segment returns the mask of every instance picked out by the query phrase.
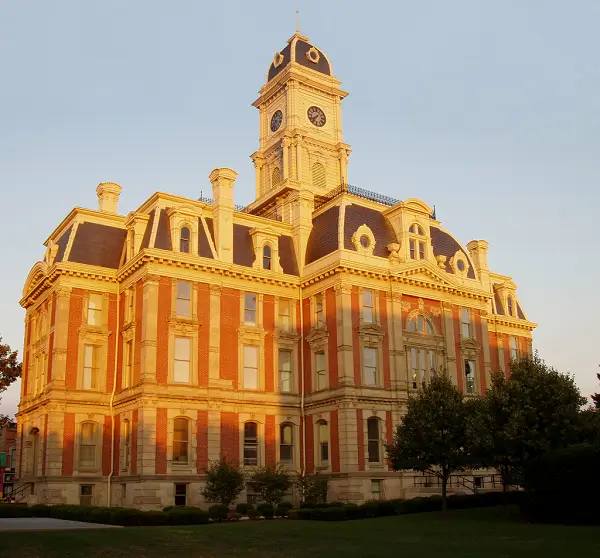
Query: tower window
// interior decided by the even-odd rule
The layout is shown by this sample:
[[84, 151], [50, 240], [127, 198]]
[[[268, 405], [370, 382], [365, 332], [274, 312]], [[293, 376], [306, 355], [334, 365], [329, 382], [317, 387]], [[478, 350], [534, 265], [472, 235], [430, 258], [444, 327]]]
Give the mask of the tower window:
[[318, 328], [324, 326], [324, 317], [323, 304], [323, 300], [321, 295], [317, 295], [315, 298], [315, 309], [316, 327]]
[[272, 268], [272, 253], [271, 248], [269, 244], [265, 244], [263, 247], [263, 269], [267, 270], [271, 270]]
[[508, 314], [511, 316], [514, 316], [514, 305], [513, 298], [510, 296], [508, 296], [507, 303]]
[[271, 185], [272, 189], [274, 189], [280, 185], [281, 181], [281, 175], [279, 167], [275, 167], [272, 171], [271, 176]]
[[511, 336], [509, 341], [510, 345], [510, 356], [511, 360], [517, 360], [519, 356], [517, 344], [517, 338], [513, 336]]
[[186, 253], [190, 253], [190, 229], [187, 227], [182, 227], [180, 231], [180, 252]]
[[425, 237], [425, 233], [422, 227], [416, 223], [409, 226], [409, 234], [414, 237], [409, 239], [410, 259], [425, 259], [425, 241], [423, 237]]
[[312, 183], [315, 188], [324, 189], [326, 188], [326, 174], [325, 167], [321, 163], [317, 162], [312, 165]]

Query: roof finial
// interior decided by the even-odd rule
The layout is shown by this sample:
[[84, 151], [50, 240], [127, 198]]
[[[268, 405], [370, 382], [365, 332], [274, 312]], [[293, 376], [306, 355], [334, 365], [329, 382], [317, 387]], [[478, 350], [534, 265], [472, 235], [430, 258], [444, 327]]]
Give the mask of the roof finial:
[[299, 9], [297, 9], [296, 12], [296, 33], [300, 34], [299, 14]]

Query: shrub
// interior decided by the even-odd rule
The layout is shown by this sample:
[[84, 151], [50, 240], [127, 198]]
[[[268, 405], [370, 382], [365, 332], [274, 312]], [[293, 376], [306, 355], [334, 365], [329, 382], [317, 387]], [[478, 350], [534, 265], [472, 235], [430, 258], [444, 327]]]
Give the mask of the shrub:
[[396, 505], [391, 501], [381, 500], [377, 502], [377, 516], [382, 517], [396, 515], [397, 511], [396, 510]]
[[58, 519], [73, 520], [75, 511], [79, 506], [69, 505], [56, 505], [52, 507], [50, 513], [50, 517]]
[[328, 502], [328, 507], [343, 507], [345, 504], [342, 502], [338, 501], [334, 501], [329, 503]]
[[282, 501], [279, 503], [279, 507], [284, 508], [291, 509], [293, 508], [293, 504], [291, 502], [287, 501]]
[[364, 503], [359, 506], [359, 513], [362, 518], [373, 518], [378, 516], [378, 502], [370, 501]]
[[253, 505], [248, 503], [238, 503], [236, 506], [235, 511], [243, 515], [247, 515], [249, 509], [253, 509]]
[[299, 508], [302, 509], [313, 509], [315, 508], [315, 504], [311, 502], [304, 502], [300, 504]]
[[291, 519], [295, 520], [299, 519], [299, 509], [290, 509], [288, 512], [288, 517]]
[[136, 509], [122, 508], [117, 508], [112, 511], [110, 518], [110, 523], [114, 525], [129, 526], [136, 526], [141, 524], [141, 517], [144, 512], [142, 512]]
[[114, 508], [101, 507], [93, 508], [90, 512], [89, 517], [89, 521], [93, 523], [106, 524], [110, 524], [111, 514]]
[[346, 510], [343, 506], [329, 506], [331, 507], [315, 510], [317, 517], [312, 518], [325, 521], [344, 521], [347, 519]]
[[275, 507], [279, 504], [292, 485], [289, 474], [283, 464], [275, 466], [269, 466], [261, 467], [254, 471], [249, 480], [249, 484], [258, 496], [260, 500], [270, 504]]
[[224, 504], [216, 504], [209, 507], [209, 517], [214, 521], [222, 521], [226, 520], [228, 511], [228, 507]]
[[165, 512], [168, 512], [177, 507], [173, 505], [171, 505], [163, 508], [164, 513]]
[[291, 507], [278, 505], [275, 511], [275, 516], [282, 517], [288, 517], [291, 509]]
[[247, 516], [252, 520], [256, 520], [260, 519], [260, 514], [257, 510], [252, 507], [247, 510]]
[[297, 510], [297, 519], [304, 520], [308, 520], [312, 519], [312, 516], [315, 511], [314, 509], [308, 508], [301, 508]]
[[272, 519], [274, 515], [274, 509], [272, 504], [268, 503], [262, 503], [257, 506], [257, 510], [260, 514], [262, 516], [266, 519]]
[[80, 506], [73, 510], [73, 520], [83, 522], [90, 522], [90, 515], [94, 508], [90, 506]]
[[237, 512], [231, 511], [230, 510], [227, 514], [227, 521], [235, 522], [240, 520], [242, 516], [242, 514]]
[[21, 517], [30, 517], [30, 511], [26, 505], [18, 504], [0, 504], [0, 518]]
[[346, 517], [348, 520], [352, 520], [359, 519], [360, 517], [360, 512], [359, 507], [357, 504], [349, 503], [348, 504], [344, 504], [344, 508], [346, 513]]
[[441, 510], [442, 505], [440, 496], [433, 496], [431, 497], [420, 497], [407, 500], [402, 504], [403, 513], [420, 513]]
[[168, 525], [170, 517], [169, 514], [163, 511], [147, 511], [145, 512], [141, 512], [140, 519], [140, 525], [147, 526]]
[[33, 517], [50, 517], [50, 506], [43, 504], [37, 504], [29, 507], [29, 514]]
[[238, 496], [244, 488], [245, 484], [245, 476], [238, 463], [228, 462], [225, 457], [221, 457], [218, 461], [211, 462], [205, 472], [205, 485], [202, 494], [208, 502], [219, 502], [228, 507]]
[[[169, 523], [173, 525], [192, 525], [205, 524], [209, 522], [209, 513], [208, 513], [200, 508], [189, 506], [179, 506], [181, 507], [176, 507], [167, 512]], [[223, 519], [227, 518], [227, 509], [225, 506], [225, 512]], [[217, 506], [212, 506], [212, 508]]]

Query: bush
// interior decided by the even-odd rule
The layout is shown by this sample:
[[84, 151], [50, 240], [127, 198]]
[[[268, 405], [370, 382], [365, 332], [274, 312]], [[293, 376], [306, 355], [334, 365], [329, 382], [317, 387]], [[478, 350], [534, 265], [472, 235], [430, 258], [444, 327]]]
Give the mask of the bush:
[[227, 521], [236, 522], [236, 521], [240, 521], [242, 514], [237, 512], [231, 511], [229, 511], [227, 515]]
[[312, 519], [312, 516], [315, 511], [314, 509], [308, 508], [301, 508], [297, 510], [297, 519], [304, 520], [308, 520]]
[[50, 517], [58, 519], [73, 520], [74, 518], [75, 510], [80, 506], [68, 505], [56, 505], [52, 507], [50, 513]]
[[235, 511], [243, 515], [247, 515], [249, 509], [253, 509], [253, 505], [248, 503], [238, 503], [236, 506]]
[[407, 500], [402, 505], [402, 513], [407, 513], [407, 514], [428, 512], [441, 510], [442, 505], [441, 500], [442, 502], [441, 496], [424, 497], [419, 497]]
[[364, 503], [359, 506], [359, 513], [362, 518], [373, 518], [378, 516], [378, 502], [369, 501]]
[[[600, 525], [600, 477], [597, 472], [600, 468], [600, 445], [579, 444], [550, 452], [527, 464], [524, 470], [523, 486], [526, 493], [521, 505], [521, 512], [532, 520], [546, 522], [576, 524]], [[575, 478], [584, 483], [576, 487], [573, 483]]]
[[281, 501], [278, 507], [283, 508], [291, 509], [293, 508], [293, 504], [291, 502], [287, 501]]
[[0, 504], [0, 518], [7, 518], [30, 517], [30, 511], [26, 505], [22, 504]]
[[261, 516], [262, 516], [266, 519], [272, 519], [274, 515], [274, 509], [271, 503], [262, 503], [257, 506], [257, 510]]
[[29, 507], [29, 514], [33, 517], [50, 517], [50, 506], [43, 504], [37, 504]]
[[260, 514], [257, 510], [252, 507], [247, 510], [247, 516], [252, 520], [256, 520], [260, 519]]
[[328, 502], [328, 507], [342, 507], [346, 504], [345, 503], [338, 501], [334, 501], [329, 503]]
[[90, 515], [94, 508], [90, 506], [80, 506], [73, 510], [73, 520], [83, 522], [90, 522]]
[[295, 520], [299, 519], [299, 514], [300, 510], [298, 509], [291, 509], [288, 511], [288, 515], [289, 519], [291, 519]]
[[[192, 525], [207, 524], [209, 521], [210, 512], [208, 513], [200, 508], [189, 506], [177, 506], [167, 512], [169, 524], [176, 525]], [[227, 509], [225, 505], [225, 513], [223, 516], [224, 520], [227, 516]], [[211, 506], [211, 509], [218, 506], [223, 506], [221, 505]]]
[[136, 509], [122, 508], [117, 508], [112, 511], [110, 518], [110, 523], [114, 525], [127, 526], [137, 526], [141, 524], [141, 517], [144, 512], [142, 512]]
[[228, 506], [221, 504], [216, 504], [209, 507], [209, 517], [214, 521], [222, 521], [226, 520], [228, 511], [229, 511]]
[[149, 526], [168, 525], [170, 517], [169, 514], [163, 511], [147, 511], [145, 512], [141, 512], [140, 519], [140, 525]]
[[346, 513], [346, 517], [348, 520], [352, 520], [359, 519], [360, 517], [360, 510], [358, 504], [349, 503], [348, 504], [344, 504], [344, 508]]
[[171, 505], [163, 508], [164, 513], [165, 512], [168, 512], [177, 507], [173, 505]]
[[334, 507], [330, 506], [331, 507], [325, 508], [315, 509], [313, 514], [312, 519], [316, 520], [329, 521], [345, 521], [347, 518], [346, 513], [346, 509], [342, 506], [338, 506]]
[[283, 506], [279, 505], [275, 510], [275, 516], [282, 517], [288, 517], [290, 512], [291, 508], [287, 506]]
[[93, 523], [106, 524], [110, 524], [111, 514], [114, 508], [101, 507], [93, 508], [90, 512], [89, 517], [89, 521]]
[[377, 517], [382, 517], [396, 515], [397, 513], [397, 509], [395, 503], [391, 501], [382, 500], [377, 502]]
[[311, 509], [311, 510], [315, 508], [315, 503], [313, 502], [304, 502], [300, 504], [299, 508], [302, 509]]

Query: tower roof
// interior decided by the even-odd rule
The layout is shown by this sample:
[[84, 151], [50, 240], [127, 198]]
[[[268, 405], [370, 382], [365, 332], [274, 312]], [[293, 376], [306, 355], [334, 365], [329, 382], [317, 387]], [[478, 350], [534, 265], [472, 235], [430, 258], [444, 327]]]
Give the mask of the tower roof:
[[288, 41], [288, 43], [284, 49], [276, 53], [270, 66], [267, 77], [267, 82], [270, 81], [282, 72], [292, 61], [298, 64], [328, 76], [332, 75], [331, 66], [327, 57], [323, 52], [310, 43], [309, 39], [296, 32]]

